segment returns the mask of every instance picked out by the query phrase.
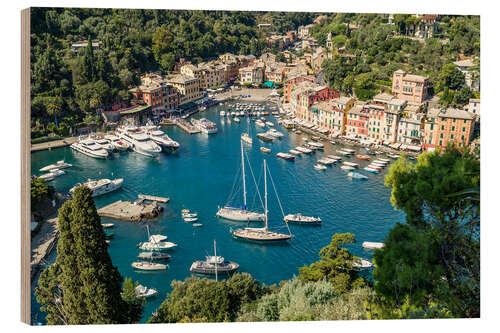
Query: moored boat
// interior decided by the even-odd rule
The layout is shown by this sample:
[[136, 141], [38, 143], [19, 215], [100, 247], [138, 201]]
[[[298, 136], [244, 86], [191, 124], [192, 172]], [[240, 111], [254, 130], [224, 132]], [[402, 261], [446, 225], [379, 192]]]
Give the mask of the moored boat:
[[149, 298], [157, 295], [158, 293], [158, 291], [157, 290], [153, 288], [149, 288], [145, 286], [138, 284], [134, 289], [134, 290], [136, 297], [141, 298]]
[[166, 270], [167, 266], [168, 265], [163, 264], [150, 262], [146, 261], [138, 261], [132, 263], [131, 266], [135, 269], [147, 271], [151, 271]]
[[327, 167], [321, 164], [315, 164], [314, 167], [316, 170], [326, 170], [327, 168]]
[[84, 183], [78, 183], [73, 186], [69, 191], [70, 194], [73, 194], [74, 190], [79, 186], [87, 186], [91, 191], [93, 197], [99, 196], [116, 190], [121, 188], [124, 179], [122, 178], [112, 180], [108, 179], [90, 180]]
[[319, 217], [313, 217], [305, 216], [299, 213], [295, 213], [297, 214], [289, 214], [284, 217], [284, 220], [289, 223], [295, 223], [314, 224], [321, 223], [322, 219]]
[[271, 149], [265, 147], [261, 147], [260, 150], [265, 153], [270, 153], [271, 151]]
[[66, 164], [64, 160], [60, 160], [53, 164], [51, 164], [40, 169], [39, 171], [42, 172], [46, 172], [57, 169], [61, 169], [68, 168], [72, 166], [72, 164], [67, 163]]
[[205, 256], [206, 259], [193, 262], [190, 268], [190, 272], [197, 274], [209, 275], [230, 274], [234, 272], [239, 269], [239, 264], [235, 262], [230, 261], [226, 261], [223, 257], [217, 256], [216, 247], [216, 243], [214, 239], [214, 256]]
[[359, 154], [355, 156], [357, 157], [356, 158], [360, 159], [361, 160], [370, 160], [370, 157], [366, 155], [363, 155]]
[[368, 177], [359, 173], [354, 172], [350, 172], [349, 171], [348, 176], [354, 179], [364, 180], [368, 179]]
[[278, 154], [277, 152], [277, 157], [280, 158], [287, 160], [295, 160], [295, 156], [291, 154], [287, 153], [279, 152]]

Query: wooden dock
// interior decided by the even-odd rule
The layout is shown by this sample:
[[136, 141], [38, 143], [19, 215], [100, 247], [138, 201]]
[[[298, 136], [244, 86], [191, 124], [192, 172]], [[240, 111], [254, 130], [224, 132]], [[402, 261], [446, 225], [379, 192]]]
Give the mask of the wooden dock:
[[194, 134], [202, 132], [201, 131], [197, 129], [185, 120], [181, 118], [182, 119], [177, 119], [176, 118], [175, 123], [177, 126], [190, 134]]
[[163, 207], [159, 206], [154, 202], [151, 204], [146, 204], [137, 202], [123, 201], [120, 200], [98, 209], [97, 212], [99, 216], [104, 217], [121, 220], [128, 221], [139, 221], [143, 219], [149, 219], [157, 217], [163, 211]]
[[166, 197], [155, 196], [142, 194], [139, 194], [138, 197], [139, 199], [146, 200], [154, 202], [155, 201], [161, 203], [168, 203], [170, 200], [170, 198]]

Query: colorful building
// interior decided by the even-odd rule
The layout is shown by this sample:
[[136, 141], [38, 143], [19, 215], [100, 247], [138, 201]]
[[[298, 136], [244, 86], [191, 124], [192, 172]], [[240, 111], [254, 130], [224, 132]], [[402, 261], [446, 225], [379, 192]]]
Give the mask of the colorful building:
[[354, 98], [342, 96], [342, 97], [335, 98], [328, 101], [318, 103], [311, 105], [312, 113], [317, 115], [317, 119], [313, 119], [313, 123], [321, 128], [328, 131], [333, 134], [341, 135], [345, 130], [345, 124], [349, 110], [353, 107], [355, 102]]
[[369, 119], [369, 114], [368, 109], [365, 108], [365, 104], [361, 102], [357, 102], [351, 109], [347, 114], [346, 129], [345, 134], [347, 137], [354, 138], [366, 139], [368, 137]]
[[164, 76], [158, 73], [151, 73], [141, 76], [141, 85], [132, 89], [128, 90], [133, 94], [134, 98], [150, 106], [152, 111], [165, 111], [172, 110], [178, 107], [180, 102], [180, 92], [172, 85], [168, 83]]
[[424, 142], [423, 147], [427, 150], [433, 150], [437, 148], [444, 148], [450, 142], [459, 147], [468, 146], [472, 137], [475, 123], [473, 114], [463, 110], [449, 108], [447, 109], [439, 109], [433, 108], [428, 111], [425, 123], [424, 132]]

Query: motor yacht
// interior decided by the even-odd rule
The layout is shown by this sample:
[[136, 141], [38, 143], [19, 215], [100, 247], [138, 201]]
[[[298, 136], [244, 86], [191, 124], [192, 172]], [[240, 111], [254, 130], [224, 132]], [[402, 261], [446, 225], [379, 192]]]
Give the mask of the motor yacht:
[[78, 186], [87, 186], [91, 191], [93, 197], [99, 196], [116, 190], [121, 188], [124, 179], [122, 178], [112, 180], [108, 179], [90, 180], [84, 183], [78, 183], [73, 186], [69, 191], [70, 194], [73, 194], [75, 190]]
[[81, 139], [77, 142], [73, 143], [70, 147], [75, 150], [88, 156], [96, 158], [106, 158], [109, 156], [109, 152], [100, 145], [96, 143], [94, 139], [90, 138]]
[[125, 151], [129, 149], [130, 147], [130, 145], [124, 141], [119, 138], [118, 136], [109, 134], [111, 135], [107, 135], [103, 138], [107, 139], [116, 151]]
[[145, 133], [136, 127], [134, 126], [121, 126], [117, 128], [118, 136], [132, 147], [133, 150], [138, 153], [147, 156], [154, 157], [158, 155], [161, 151], [161, 147], [157, 144]]

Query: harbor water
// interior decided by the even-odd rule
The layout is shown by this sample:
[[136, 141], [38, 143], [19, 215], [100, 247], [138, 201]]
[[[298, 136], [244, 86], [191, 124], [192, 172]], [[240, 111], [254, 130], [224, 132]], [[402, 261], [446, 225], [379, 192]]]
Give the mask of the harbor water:
[[[303, 143], [304, 134], [295, 134], [278, 125], [273, 116], [267, 117], [284, 136], [269, 143], [261, 142], [255, 135], [266, 130], [255, 126], [255, 122], [242, 116], [239, 123], [218, 114], [227, 107], [219, 105], [195, 115], [196, 119], [204, 116], [218, 125], [218, 133], [213, 135], [201, 134], [190, 135], [175, 126], [164, 127], [164, 131], [181, 145], [178, 151], [170, 155], [162, 153], [156, 158], [145, 157], [134, 152], [116, 153], [106, 160], [94, 159], [73, 150], [68, 147], [33, 153], [31, 157], [31, 174], [40, 175], [39, 168], [62, 159], [74, 166], [66, 170], [67, 174], [56, 178], [51, 184], [60, 192], [67, 192], [75, 183], [98, 178], [124, 178], [123, 189], [95, 198], [96, 207], [101, 207], [117, 200], [136, 200], [139, 193], [171, 198], [160, 218], [146, 222], [126, 222], [103, 218], [102, 223], [114, 223], [114, 237], [109, 244], [109, 254], [123, 277], [130, 277], [144, 285], [159, 290], [158, 296], [147, 301], [142, 321], [146, 321], [159, 306], [171, 288], [171, 280], [183, 280], [190, 275], [189, 269], [193, 261], [204, 259], [206, 255], [213, 255], [213, 242], [217, 240], [217, 254], [240, 264], [239, 272], [248, 272], [256, 279], [269, 285], [297, 276], [299, 268], [318, 260], [318, 250], [329, 244], [333, 234], [349, 232], [355, 235], [357, 243], [348, 248], [355, 254], [371, 260], [371, 252], [363, 249], [361, 245], [363, 241], [383, 242], [389, 231], [396, 223], [404, 221], [404, 213], [395, 210], [390, 203], [390, 189], [383, 185], [387, 168], [377, 175], [365, 172], [362, 168], [370, 163], [353, 157], [343, 158], [360, 164], [359, 172], [368, 176], [368, 180], [352, 180], [338, 164], [321, 171], [312, 168], [320, 157], [328, 154], [339, 155], [335, 151], [345, 145], [323, 141], [326, 150], [296, 157], [295, 162], [276, 158], [276, 152], [286, 152]], [[240, 135], [249, 128], [254, 145], [244, 147], [253, 171], [246, 166], [248, 207], [262, 210], [251, 171], [263, 197], [263, 158], [267, 161], [273, 181], [268, 178], [269, 206], [269, 229], [273, 231], [288, 232], [273, 187], [274, 183], [285, 214], [298, 213], [309, 216], [320, 216], [323, 221], [320, 226], [289, 225], [293, 238], [287, 242], [273, 245], [243, 242], [232, 238], [229, 231], [247, 224], [216, 219], [217, 206], [225, 205], [233, 189], [241, 189], [241, 179], [235, 179], [235, 175], [240, 173]], [[137, 243], [147, 240], [146, 223], [152, 234], [166, 234], [169, 241], [179, 244], [176, 249], [169, 252], [172, 256], [167, 270], [162, 272], [140, 272], [133, 269], [130, 264], [137, 259]], [[200, 228], [184, 222], [181, 217], [182, 208], [198, 213]], [[40, 312], [40, 306], [32, 295], [32, 317], [34, 322], [44, 322], [44, 314]], [[237, 190], [232, 204], [242, 205], [242, 190]], [[270, 148], [272, 153], [266, 154], [259, 150], [263, 146]], [[361, 148], [353, 147], [362, 154], [367, 153]], [[261, 222], [251, 226], [263, 226]]]

